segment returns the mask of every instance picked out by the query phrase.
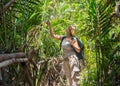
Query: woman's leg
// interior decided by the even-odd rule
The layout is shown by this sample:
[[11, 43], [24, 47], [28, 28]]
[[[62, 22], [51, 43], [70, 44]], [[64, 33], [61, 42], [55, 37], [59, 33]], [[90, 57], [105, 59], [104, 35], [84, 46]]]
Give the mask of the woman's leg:
[[69, 59], [68, 59], [64, 61], [63, 64], [63, 68], [66, 78], [67, 82], [67, 86], [72, 86], [71, 71], [70, 70]]
[[80, 79], [80, 73], [79, 72], [75, 72], [75, 73], [72, 79], [72, 86], [80, 86], [79, 77]]
[[72, 86], [80, 86], [79, 83], [80, 85], [79, 81], [80, 75], [79, 62], [78, 58], [75, 56], [71, 56], [70, 60], [70, 64], [71, 76], [72, 82]]

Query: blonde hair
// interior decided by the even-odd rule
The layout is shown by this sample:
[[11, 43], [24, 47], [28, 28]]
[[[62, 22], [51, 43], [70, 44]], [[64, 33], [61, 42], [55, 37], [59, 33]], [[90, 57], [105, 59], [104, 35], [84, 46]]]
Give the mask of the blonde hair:
[[76, 30], [76, 26], [71, 25], [71, 26], [68, 27], [70, 31], [70, 35], [73, 36], [75, 35]]

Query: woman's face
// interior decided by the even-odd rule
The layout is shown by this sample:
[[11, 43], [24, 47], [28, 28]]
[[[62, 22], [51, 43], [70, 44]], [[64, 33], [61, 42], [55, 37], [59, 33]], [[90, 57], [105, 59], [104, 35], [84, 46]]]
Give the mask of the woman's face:
[[75, 31], [76, 33], [75, 29], [71, 29], [71, 34], [74, 35], [75, 35]]

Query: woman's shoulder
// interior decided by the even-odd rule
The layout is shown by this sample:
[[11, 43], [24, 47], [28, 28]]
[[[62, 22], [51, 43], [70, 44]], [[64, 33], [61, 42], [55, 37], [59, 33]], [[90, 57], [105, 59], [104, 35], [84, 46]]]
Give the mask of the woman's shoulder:
[[66, 35], [62, 35], [61, 38], [62, 41], [65, 37], [66, 39]]

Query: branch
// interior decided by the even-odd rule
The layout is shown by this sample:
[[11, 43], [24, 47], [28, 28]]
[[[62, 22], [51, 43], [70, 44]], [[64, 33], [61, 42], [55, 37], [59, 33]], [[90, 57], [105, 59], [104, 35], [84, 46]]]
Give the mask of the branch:
[[5, 10], [9, 8], [15, 1], [16, 0], [11, 0], [6, 4], [5, 5], [3, 8], [3, 10]]
[[5, 54], [0, 54], [0, 62], [3, 61], [14, 58], [21, 58], [25, 57], [25, 54], [23, 52], [19, 52], [19, 53]]
[[115, 10], [115, 12], [117, 17], [120, 18], [120, 0], [116, 3]]
[[11, 64], [21, 62], [25, 62], [29, 60], [28, 58], [22, 58], [16, 59], [14, 58], [9, 60], [1, 62], [0, 63], [0, 68], [7, 66]]

